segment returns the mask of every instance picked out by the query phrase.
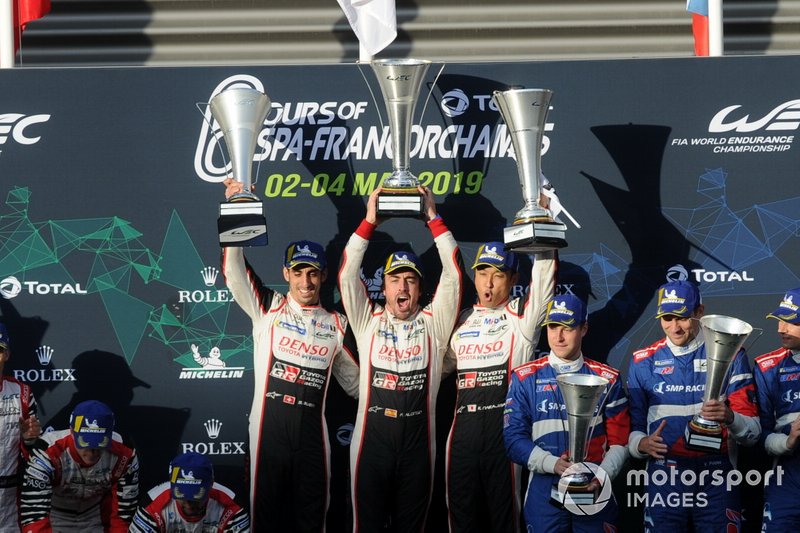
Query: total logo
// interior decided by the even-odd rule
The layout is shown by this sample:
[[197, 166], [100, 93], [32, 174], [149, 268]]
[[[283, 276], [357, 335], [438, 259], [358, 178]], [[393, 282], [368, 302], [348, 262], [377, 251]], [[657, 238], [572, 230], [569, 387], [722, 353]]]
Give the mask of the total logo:
[[[15, 369], [13, 372], [14, 378], [24, 382], [61, 382], [76, 381], [74, 375], [75, 369], [69, 368], [42, 368], [38, 369]], [[52, 358], [55, 350], [49, 346], [43, 345], [38, 347], [35, 351], [36, 356], [39, 363], [42, 367], [46, 367], [51, 364]]]
[[21, 281], [13, 275], [0, 280], [0, 296], [6, 299], [12, 299], [24, 292], [31, 295], [84, 295], [88, 294], [86, 290], [82, 288], [79, 283], [49, 283], [37, 281]]
[[219, 270], [212, 266], [205, 266], [200, 272], [205, 289], [195, 290], [178, 290], [178, 303], [226, 303], [235, 301], [229, 290], [225, 289], [216, 289], [215, 286], [219, 274]]
[[0, 114], [0, 145], [4, 145], [10, 140], [18, 144], [25, 145], [31, 145], [36, 143], [41, 139], [41, 135], [36, 135], [33, 126], [47, 122], [52, 116], [48, 114], [27, 115], [16, 113], [7, 113], [5, 114]]
[[245, 455], [245, 441], [218, 441], [223, 424], [220, 420], [211, 418], [207, 420], [203, 425], [209, 441], [205, 442], [182, 442], [181, 444], [183, 453], [194, 452], [206, 455]]
[[667, 281], [683, 281], [692, 280], [699, 283], [702, 282], [710, 283], [717, 282], [752, 282], [756, 280], [744, 270], [740, 272], [736, 271], [713, 271], [699, 268], [688, 270], [682, 265], [678, 264], [669, 268], [666, 275]]

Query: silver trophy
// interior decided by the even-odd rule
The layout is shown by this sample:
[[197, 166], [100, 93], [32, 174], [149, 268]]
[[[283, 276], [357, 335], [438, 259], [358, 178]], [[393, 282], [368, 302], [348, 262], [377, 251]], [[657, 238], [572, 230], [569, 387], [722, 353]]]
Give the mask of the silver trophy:
[[504, 240], [506, 248], [519, 252], [532, 253], [566, 247], [565, 236], [566, 226], [554, 220], [549, 210], [540, 205], [541, 150], [546, 118], [553, 92], [546, 89], [512, 89], [505, 91], [494, 91], [493, 98], [507, 127], [514, 148], [519, 178], [525, 205], [516, 213], [513, 225], [504, 228]]
[[231, 88], [223, 91], [214, 96], [209, 103], [210, 112], [220, 127], [227, 149], [232, 169], [232, 178], [243, 184], [243, 191], [221, 203], [218, 220], [219, 242], [222, 247], [264, 246], [268, 241], [266, 221], [263, 204], [257, 196], [251, 192], [252, 180], [252, 163], [258, 138], [272, 102], [266, 94], [251, 88]]
[[[588, 452], [588, 443], [593, 425], [593, 421], [598, 415], [598, 408], [602, 409], [602, 404], [600, 400], [610, 383], [608, 379], [595, 375], [570, 373], [558, 375], [556, 379], [566, 408], [568, 419], [569, 445], [569, 460], [573, 463], [581, 463], [586, 459]], [[562, 491], [554, 489], [552, 495], [556, 505], [564, 503], [562, 498], [568, 497], [576, 504], [594, 504], [596, 495], [591, 483], [594, 477], [590, 472], [579, 472], [560, 480], [557, 485], [566, 488]]]
[[[721, 399], [721, 394], [727, 383], [729, 370], [734, 359], [753, 329], [751, 325], [739, 319], [722, 315], [708, 315], [699, 319], [703, 333], [706, 356], [706, 382], [704, 391], [703, 402], [715, 399]], [[687, 425], [685, 432], [686, 447], [691, 449], [702, 451], [719, 452], [722, 447], [722, 427], [718, 422], [706, 420], [697, 413]]]
[[430, 66], [430, 61], [411, 59], [380, 59], [371, 61], [371, 66], [376, 76], [382, 92], [390, 126], [392, 145], [392, 174], [383, 181], [377, 203], [378, 215], [386, 217], [398, 216], [419, 217], [423, 212], [423, 200], [417, 188], [420, 184], [418, 179], [410, 170], [410, 138], [413, 114], [422, 83]]

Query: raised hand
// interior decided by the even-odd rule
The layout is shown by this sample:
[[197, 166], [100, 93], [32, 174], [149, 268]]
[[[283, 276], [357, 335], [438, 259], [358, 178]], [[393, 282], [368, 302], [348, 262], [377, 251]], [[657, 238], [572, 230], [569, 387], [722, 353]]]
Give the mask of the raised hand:
[[668, 448], [661, 435], [666, 424], [666, 420], [664, 418], [654, 433], [644, 438], [639, 442], [638, 449], [640, 453], [646, 454], [656, 459], [663, 459], [668, 450]]

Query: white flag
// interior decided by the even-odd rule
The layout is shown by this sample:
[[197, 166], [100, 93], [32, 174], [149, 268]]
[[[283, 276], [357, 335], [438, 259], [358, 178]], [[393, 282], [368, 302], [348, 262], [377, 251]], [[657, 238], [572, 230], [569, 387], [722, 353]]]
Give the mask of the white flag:
[[375, 55], [391, 43], [397, 37], [395, 0], [337, 0], [350, 24], [360, 43], [361, 47], [371, 55]]

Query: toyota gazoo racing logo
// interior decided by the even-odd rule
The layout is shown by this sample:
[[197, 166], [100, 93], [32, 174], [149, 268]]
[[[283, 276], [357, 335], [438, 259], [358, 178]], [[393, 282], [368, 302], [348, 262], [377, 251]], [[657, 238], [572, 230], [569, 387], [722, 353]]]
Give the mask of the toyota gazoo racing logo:
[[36, 143], [41, 139], [40, 130], [33, 126], [47, 122], [52, 115], [46, 114], [27, 115], [16, 113], [0, 114], [0, 145], [4, 145], [11, 141], [23, 145], [31, 145]]
[[276, 361], [269, 375], [292, 383], [296, 382], [300, 372], [300, 368], [298, 367], [279, 362]]
[[398, 381], [398, 375], [390, 373], [382, 372], [376, 372], [373, 379], [372, 385], [375, 387], [382, 388], [390, 390], [396, 390]]

